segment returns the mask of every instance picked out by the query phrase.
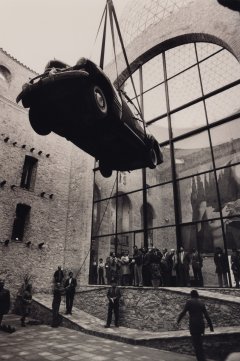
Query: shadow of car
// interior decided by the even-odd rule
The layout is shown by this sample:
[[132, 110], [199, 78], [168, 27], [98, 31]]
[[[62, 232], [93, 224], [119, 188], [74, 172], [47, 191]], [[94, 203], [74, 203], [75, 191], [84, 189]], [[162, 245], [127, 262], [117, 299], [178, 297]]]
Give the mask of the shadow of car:
[[148, 167], [153, 169], [164, 160], [157, 140], [151, 135], [145, 132], [142, 120], [131, 102], [122, 91], [117, 92], [110, 80], [98, 66], [87, 58], [81, 58], [76, 65], [71, 67], [61, 61], [53, 60], [46, 65], [44, 73], [32, 79], [28, 83], [23, 85], [22, 92], [17, 96], [17, 103], [21, 100], [24, 107], [29, 109], [29, 121], [34, 131], [40, 135], [47, 135], [52, 131], [68, 140], [98, 160], [101, 174], [105, 177], [110, 177], [113, 170], [126, 171]]

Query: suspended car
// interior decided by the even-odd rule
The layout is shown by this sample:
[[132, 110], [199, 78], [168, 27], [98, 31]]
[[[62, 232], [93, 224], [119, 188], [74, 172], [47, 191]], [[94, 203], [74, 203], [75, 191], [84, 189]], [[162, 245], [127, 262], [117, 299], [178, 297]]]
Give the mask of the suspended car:
[[162, 155], [159, 144], [155, 138], [145, 132], [142, 119], [133, 113], [131, 101], [125, 97], [124, 92], [118, 92], [105, 74], [96, 64], [85, 58], [81, 58], [76, 65], [71, 67], [60, 61], [53, 60], [48, 63], [43, 74], [31, 79], [29, 83], [24, 85], [22, 91], [17, 98], [17, 103], [21, 100], [24, 107], [29, 109], [29, 121], [35, 132], [40, 135], [47, 135], [52, 131], [70, 141], [77, 146], [94, 157], [99, 161], [99, 167], [101, 174], [105, 177], [110, 177], [113, 170], [126, 171], [147, 167], [154, 168], [163, 161]]

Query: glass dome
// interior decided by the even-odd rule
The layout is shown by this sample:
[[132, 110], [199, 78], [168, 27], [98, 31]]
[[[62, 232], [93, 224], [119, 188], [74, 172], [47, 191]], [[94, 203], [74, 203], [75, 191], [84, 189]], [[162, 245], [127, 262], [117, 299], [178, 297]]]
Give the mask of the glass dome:
[[150, 26], [166, 18], [179, 11], [179, 9], [187, 6], [195, 0], [136, 0], [132, 0], [126, 7], [123, 12], [120, 19], [120, 25], [125, 45], [129, 44], [136, 37], [143, 32]]

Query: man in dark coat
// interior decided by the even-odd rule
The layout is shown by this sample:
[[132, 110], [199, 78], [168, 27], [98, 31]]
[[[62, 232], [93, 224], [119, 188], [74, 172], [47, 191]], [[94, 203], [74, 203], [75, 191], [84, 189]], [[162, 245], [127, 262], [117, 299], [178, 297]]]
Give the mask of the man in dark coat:
[[112, 280], [112, 287], [108, 289], [107, 295], [108, 301], [109, 299], [108, 309], [107, 322], [105, 326], [105, 328], [109, 328], [111, 324], [112, 318], [112, 313], [114, 310], [115, 322], [115, 326], [118, 327], [119, 327], [119, 301], [121, 297], [121, 292], [119, 288], [117, 286], [117, 282], [116, 280]]
[[197, 361], [205, 361], [206, 359], [204, 353], [202, 340], [202, 336], [205, 330], [204, 317], [206, 318], [209, 327], [212, 333], [214, 331], [212, 323], [205, 306], [204, 303], [199, 300], [199, 296], [197, 290], [192, 290], [190, 294], [192, 298], [187, 301], [183, 310], [180, 314], [176, 323], [180, 323], [181, 319], [182, 319], [188, 311], [189, 315], [189, 328], [192, 340], [192, 343], [195, 350]]
[[10, 294], [9, 290], [5, 289], [4, 286], [5, 283], [3, 279], [0, 279], [0, 326], [1, 326], [4, 314], [6, 314], [9, 312], [10, 306]]
[[221, 247], [216, 247], [214, 257], [214, 261], [216, 268], [216, 273], [218, 277], [218, 281], [219, 287], [228, 287], [228, 280], [227, 276], [228, 268], [228, 260], [226, 255], [223, 251]]
[[179, 280], [179, 286], [189, 286], [190, 284], [190, 278], [189, 274], [190, 266], [191, 259], [189, 253], [184, 250], [183, 247], [180, 247], [180, 249], [178, 253], [177, 262], [178, 274]]
[[69, 277], [66, 279], [64, 287], [65, 287], [66, 297], [66, 314], [72, 314], [73, 300], [74, 300], [75, 292], [77, 284], [76, 278], [73, 278], [73, 272], [69, 272]]
[[193, 249], [192, 258], [192, 268], [194, 276], [195, 286], [199, 286], [202, 287], [203, 285], [203, 278], [202, 271], [203, 263], [203, 259], [200, 253], [195, 249]]
[[51, 326], [53, 327], [57, 327], [60, 325], [61, 321], [61, 317], [59, 313], [60, 305], [63, 292], [63, 287], [62, 289], [61, 283], [56, 283], [54, 286], [53, 292], [52, 311], [52, 322]]
[[62, 284], [64, 278], [64, 274], [61, 268], [61, 266], [58, 266], [58, 268], [54, 273], [54, 281], [55, 283], [59, 283]]

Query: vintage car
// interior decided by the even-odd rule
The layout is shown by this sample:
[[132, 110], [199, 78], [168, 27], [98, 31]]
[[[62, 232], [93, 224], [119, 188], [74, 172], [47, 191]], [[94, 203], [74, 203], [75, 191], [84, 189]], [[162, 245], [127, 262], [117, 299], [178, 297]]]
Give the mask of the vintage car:
[[136, 115], [137, 111], [130, 99], [121, 91], [117, 92], [114, 86], [109, 79], [97, 65], [88, 59], [82, 57], [72, 68], [59, 60], [52, 60], [46, 66], [44, 73], [32, 79], [28, 83], [23, 85], [22, 91], [17, 98], [17, 103], [21, 100], [24, 107], [29, 109], [29, 120], [34, 131], [40, 135], [47, 135], [52, 131], [70, 141], [77, 146], [94, 157], [99, 161], [99, 167], [101, 174], [105, 177], [111, 176], [113, 170], [126, 171], [147, 167], [154, 168], [163, 161], [161, 150], [157, 140], [145, 131], [141, 117]]

